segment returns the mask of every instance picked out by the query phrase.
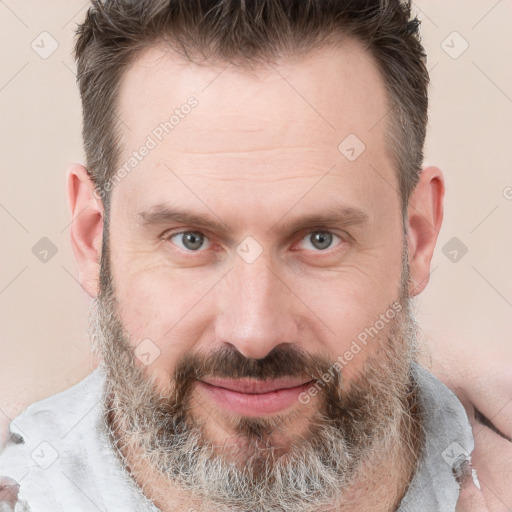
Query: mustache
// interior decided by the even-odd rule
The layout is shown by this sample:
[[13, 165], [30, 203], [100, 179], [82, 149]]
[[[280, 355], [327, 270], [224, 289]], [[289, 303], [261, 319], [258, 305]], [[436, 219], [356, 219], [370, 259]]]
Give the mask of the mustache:
[[318, 355], [313, 355], [289, 344], [285, 346], [277, 346], [263, 358], [259, 359], [247, 358], [235, 348], [223, 347], [210, 354], [199, 352], [192, 354], [186, 354], [176, 365], [175, 377], [177, 381], [181, 381], [193, 379], [200, 379], [206, 376], [222, 378], [232, 378], [237, 379], [250, 378], [264, 381], [287, 377], [294, 377], [316, 379], [320, 378], [332, 365], [332, 361]]

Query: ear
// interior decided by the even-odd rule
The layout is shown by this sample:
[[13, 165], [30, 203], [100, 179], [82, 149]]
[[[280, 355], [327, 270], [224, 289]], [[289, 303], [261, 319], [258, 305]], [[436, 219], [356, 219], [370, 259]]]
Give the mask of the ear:
[[407, 234], [407, 238], [409, 253], [409, 262], [410, 274], [409, 293], [411, 297], [417, 295], [423, 291], [428, 283], [430, 274], [430, 264], [443, 218], [443, 204], [445, 189], [443, 174], [438, 167], [424, 167], [420, 175], [420, 179], [409, 200]]
[[87, 172], [86, 168], [78, 164], [71, 164], [67, 169], [66, 180], [68, 204], [70, 209], [72, 218], [70, 233], [72, 249], [79, 268], [79, 281], [82, 287], [91, 297], [95, 297], [99, 291], [99, 276], [103, 229], [103, 217], [104, 213], [103, 204], [90, 177]]

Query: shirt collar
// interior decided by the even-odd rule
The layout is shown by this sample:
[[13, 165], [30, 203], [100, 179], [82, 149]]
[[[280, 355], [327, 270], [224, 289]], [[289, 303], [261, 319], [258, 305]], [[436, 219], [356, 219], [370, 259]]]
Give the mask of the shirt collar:
[[470, 424], [464, 408], [454, 393], [418, 363], [412, 363], [412, 373], [417, 385], [420, 407], [422, 412], [425, 441], [423, 454], [397, 512], [422, 512], [426, 511], [455, 512], [460, 486], [457, 479], [467, 468], [471, 459], [470, 455], [474, 447], [474, 441]]

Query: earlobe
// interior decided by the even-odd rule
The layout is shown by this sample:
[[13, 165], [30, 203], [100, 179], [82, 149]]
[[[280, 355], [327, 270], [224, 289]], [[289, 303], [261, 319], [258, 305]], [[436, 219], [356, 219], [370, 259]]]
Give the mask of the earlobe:
[[443, 205], [445, 189], [443, 174], [438, 167], [424, 167], [421, 173], [419, 182], [410, 197], [408, 209], [408, 225], [407, 240], [409, 252], [409, 259], [410, 277], [409, 292], [410, 296], [416, 296], [424, 290], [429, 280], [431, 261], [443, 219]]
[[99, 290], [99, 275], [103, 228], [103, 204], [96, 191], [95, 186], [87, 172], [86, 168], [78, 164], [71, 164], [67, 170], [66, 177], [67, 197], [72, 219], [70, 227], [70, 238], [73, 251], [79, 270], [79, 281], [84, 290], [92, 297], [96, 296]]

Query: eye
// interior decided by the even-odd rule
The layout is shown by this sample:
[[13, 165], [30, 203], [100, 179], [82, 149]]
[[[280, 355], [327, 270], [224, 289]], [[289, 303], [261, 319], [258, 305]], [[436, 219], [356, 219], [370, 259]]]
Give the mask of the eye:
[[309, 250], [318, 250], [322, 251], [330, 248], [335, 240], [336, 239], [342, 240], [339, 236], [331, 232], [327, 231], [315, 231], [310, 233], [305, 237], [301, 240], [302, 248]]
[[[206, 236], [200, 232], [194, 231], [187, 231], [174, 234], [168, 237], [172, 242], [180, 248], [186, 251], [199, 251], [201, 248], [204, 249], [208, 247], [209, 242]], [[206, 242], [206, 247], [204, 246]]]

